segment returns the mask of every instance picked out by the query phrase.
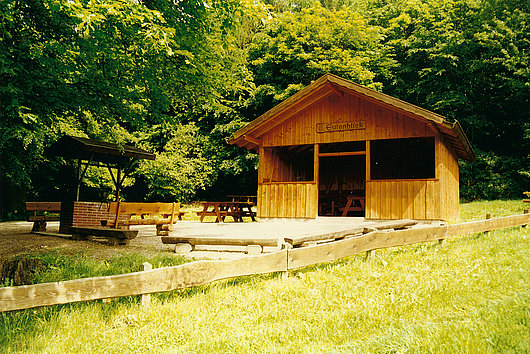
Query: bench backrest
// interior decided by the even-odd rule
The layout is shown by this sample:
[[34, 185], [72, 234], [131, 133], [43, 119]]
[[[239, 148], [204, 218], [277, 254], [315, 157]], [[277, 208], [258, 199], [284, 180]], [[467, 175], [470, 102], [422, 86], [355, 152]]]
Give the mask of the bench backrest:
[[26, 202], [26, 210], [29, 211], [41, 211], [60, 212], [61, 210], [61, 202]]
[[133, 215], [141, 215], [145, 214], [156, 215], [175, 215], [179, 213], [180, 203], [152, 203], [130, 202], [119, 202], [119, 212], [118, 209], [118, 202], [111, 202], [109, 209], [109, 213], [114, 214], [118, 213], [118, 211], [120, 215], [128, 214]]

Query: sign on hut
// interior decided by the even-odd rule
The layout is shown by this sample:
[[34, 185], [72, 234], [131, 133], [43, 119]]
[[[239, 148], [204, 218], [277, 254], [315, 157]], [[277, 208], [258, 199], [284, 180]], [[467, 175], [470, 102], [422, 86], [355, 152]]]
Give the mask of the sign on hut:
[[259, 152], [258, 193], [258, 216], [262, 218], [314, 218], [318, 216], [338, 216], [357, 215], [372, 219], [453, 220], [459, 218], [459, 177], [458, 158], [473, 161], [476, 157], [458, 121], [453, 123], [437, 114], [331, 74], [327, 74], [234, 133], [229, 142], [236, 145]]

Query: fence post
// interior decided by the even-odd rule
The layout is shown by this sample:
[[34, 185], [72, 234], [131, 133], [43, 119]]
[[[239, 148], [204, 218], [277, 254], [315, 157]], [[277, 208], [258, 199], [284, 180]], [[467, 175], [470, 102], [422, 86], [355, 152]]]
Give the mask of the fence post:
[[[492, 214], [490, 213], [486, 213], [485, 219], [487, 220], [492, 218]], [[490, 231], [487, 231], [483, 233], [486, 235], [490, 235]]]
[[375, 258], [375, 250], [368, 250], [370, 251], [366, 251], [365, 258], [364, 260], [367, 262]]
[[[141, 306], [147, 306], [150, 302], [150, 294], [145, 294], [141, 295], [141, 300], [140, 302]], [[144, 262], [141, 266], [141, 271], [145, 271], [152, 270], [153, 267], [152, 266], [149, 262]]]
[[282, 279], [287, 279], [289, 276], [289, 269], [288, 265], [289, 259], [289, 249], [292, 249], [293, 247], [290, 243], [286, 242], [284, 238], [283, 237], [279, 237], [277, 242], [277, 246], [279, 250], [285, 249], [287, 250], [286, 255], [287, 266], [285, 270], [281, 272]]

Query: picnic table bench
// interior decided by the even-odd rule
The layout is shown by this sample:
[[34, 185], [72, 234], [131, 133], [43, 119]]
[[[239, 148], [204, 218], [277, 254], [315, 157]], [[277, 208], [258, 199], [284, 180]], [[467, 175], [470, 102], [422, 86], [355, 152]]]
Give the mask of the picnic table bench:
[[[28, 221], [33, 222], [32, 232], [46, 232], [47, 221], [59, 221], [60, 217], [59, 214], [61, 210], [61, 202], [26, 202], [26, 211], [33, 211], [33, 216], [28, 217]], [[58, 215], [42, 215], [40, 212], [44, 212], [53, 213]], [[37, 214], [38, 211], [40, 215]]]
[[233, 218], [235, 222], [243, 222], [243, 217], [250, 217], [252, 221], [256, 221], [256, 213], [252, 210], [252, 206], [254, 206], [254, 203], [244, 202], [202, 202], [203, 207], [203, 211], [197, 211], [197, 215], [200, 216], [200, 222], [203, 222], [203, 219], [207, 216], [216, 216], [216, 222], [224, 222], [226, 217], [229, 216]]
[[[524, 194], [528, 197], [530, 197], [530, 192], [523, 192], [523, 194]], [[523, 199], [523, 202], [530, 202], [530, 199]]]
[[[172, 226], [177, 220], [181, 218], [180, 203], [152, 203], [130, 202], [114, 202], [110, 204], [109, 213], [114, 215], [114, 221], [102, 220], [102, 224], [115, 229], [119, 229], [124, 227], [128, 229], [132, 225], [156, 225], [157, 236], [167, 236]], [[126, 215], [125, 219], [119, 217]], [[135, 219], [135, 216], [140, 217]]]
[[232, 202], [241, 202], [252, 203], [256, 204], [257, 200], [257, 196], [253, 195], [228, 195], [227, 197], [231, 199]]

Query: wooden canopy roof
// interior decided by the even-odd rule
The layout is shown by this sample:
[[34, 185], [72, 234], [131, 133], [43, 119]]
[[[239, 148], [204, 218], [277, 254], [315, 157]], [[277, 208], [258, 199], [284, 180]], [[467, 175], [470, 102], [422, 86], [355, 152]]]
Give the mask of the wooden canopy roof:
[[334, 92], [340, 95], [344, 92], [358, 95], [363, 98], [396, 111], [402, 112], [413, 118], [431, 125], [452, 147], [459, 158], [471, 161], [476, 159], [472, 148], [458, 121], [451, 123], [440, 115], [390, 96], [352, 82], [332, 74], [326, 74], [306, 87], [282, 102], [234, 133], [228, 142], [249, 149], [256, 149], [260, 144], [260, 138], [272, 129], [320, 99]]
[[94, 162], [113, 163], [127, 162], [130, 159], [144, 159], [155, 160], [155, 155], [145, 150], [128, 145], [122, 145], [85, 138], [70, 136], [64, 136], [50, 146], [50, 153], [55, 155], [73, 159], [90, 160]]
[[[128, 145], [122, 145], [85, 138], [70, 136], [64, 136], [50, 146], [48, 152], [53, 155], [78, 160], [78, 168], [76, 180], [75, 200], [79, 200], [80, 184], [89, 166], [94, 165], [100, 167], [107, 167], [116, 188], [116, 200], [119, 201], [121, 188], [123, 183], [135, 160], [142, 159], [155, 160], [155, 155], [145, 150]], [[117, 168], [117, 173], [115, 177], [111, 168]], [[122, 175], [122, 168], [126, 169]], [[82, 164], [85, 168], [81, 171]]]

